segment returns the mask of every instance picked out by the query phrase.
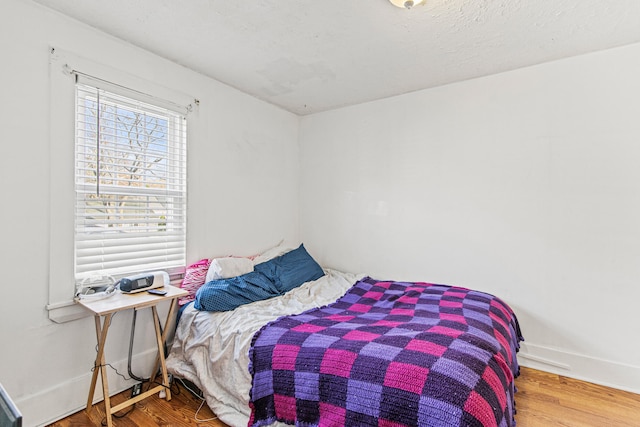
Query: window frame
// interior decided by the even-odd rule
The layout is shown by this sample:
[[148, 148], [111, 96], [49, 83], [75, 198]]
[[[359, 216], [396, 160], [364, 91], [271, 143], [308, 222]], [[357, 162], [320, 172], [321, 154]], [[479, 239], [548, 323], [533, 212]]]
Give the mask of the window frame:
[[[187, 142], [191, 132], [192, 110], [197, 110], [199, 102], [192, 97], [121, 70], [87, 59], [55, 47], [50, 47], [49, 66], [50, 141], [49, 146], [50, 163], [49, 178], [50, 209], [49, 262], [49, 299], [46, 307], [50, 320], [61, 323], [87, 316], [86, 310], [73, 302], [76, 285], [75, 276], [75, 133], [76, 74], [82, 74], [101, 82], [111, 89], [128, 88], [134, 99], [152, 104], [161, 106], [162, 100], [175, 108], [184, 108], [187, 119]], [[166, 270], [173, 280], [179, 279], [186, 266], [181, 266]]]

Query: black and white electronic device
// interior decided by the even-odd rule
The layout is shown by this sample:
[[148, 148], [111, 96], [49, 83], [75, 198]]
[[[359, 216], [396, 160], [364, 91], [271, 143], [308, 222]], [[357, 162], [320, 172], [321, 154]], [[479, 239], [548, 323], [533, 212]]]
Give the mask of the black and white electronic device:
[[135, 293], [163, 287], [170, 284], [170, 279], [168, 273], [161, 271], [156, 271], [158, 272], [145, 273], [123, 278], [117, 283], [122, 293]]

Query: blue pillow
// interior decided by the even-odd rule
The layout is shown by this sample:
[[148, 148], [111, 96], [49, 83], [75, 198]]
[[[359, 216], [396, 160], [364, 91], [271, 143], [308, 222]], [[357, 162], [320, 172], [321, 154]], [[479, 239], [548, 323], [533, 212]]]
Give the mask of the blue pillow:
[[197, 290], [194, 307], [195, 309], [207, 311], [228, 311], [233, 310], [241, 305], [274, 297], [281, 294], [272, 280], [261, 273], [253, 271], [247, 274], [226, 279], [214, 280], [206, 283]]
[[298, 248], [273, 259], [257, 265], [254, 267], [254, 271], [263, 274], [274, 282], [278, 290], [282, 293], [287, 292], [295, 288], [308, 281], [316, 280], [325, 275], [324, 272], [318, 263], [311, 257], [302, 244]]

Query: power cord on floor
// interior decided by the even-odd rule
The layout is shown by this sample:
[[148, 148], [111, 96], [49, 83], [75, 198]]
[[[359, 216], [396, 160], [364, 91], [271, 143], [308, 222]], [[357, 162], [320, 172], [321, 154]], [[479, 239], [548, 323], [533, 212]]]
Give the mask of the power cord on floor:
[[219, 419], [218, 418], [217, 416], [207, 419], [200, 419], [199, 420], [198, 415], [200, 411], [204, 405], [205, 404], [205, 400], [203, 399], [199, 407], [194, 416], [194, 420], [197, 422], [201, 423], [202, 422], [207, 422], [215, 420]]
[[201, 402], [194, 416], [194, 420], [199, 423], [203, 422], [207, 422], [217, 420], [218, 418], [217, 416], [207, 419], [198, 419], [198, 415], [200, 411], [206, 402], [204, 397], [201, 392], [197, 392], [189, 386], [180, 378], [176, 378], [176, 380], [196, 398], [202, 401]]
[[189, 385], [185, 383], [185, 381], [181, 378], [176, 378], [177, 381], [187, 390], [196, 398], [199, 400], [204, 400], [204, 398], [202, 392], [198, 390], [198, 391], [193, 390]]

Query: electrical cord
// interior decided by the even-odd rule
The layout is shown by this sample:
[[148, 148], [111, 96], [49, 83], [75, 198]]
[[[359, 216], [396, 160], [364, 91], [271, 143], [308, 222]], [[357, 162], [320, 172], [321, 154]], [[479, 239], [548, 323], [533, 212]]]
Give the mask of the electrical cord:
[[[132, 378], [127, 378], [126, 376], [122, 374], [112, 365], [108, 363], [107, 363], [103, 365], [95, 365], [91, 368], [90, 372], [94, 372], [96, 368], [101, 367], [109, 366], [117, 375], [121, 377], [126, 381], [130, 380]], [[108, 325], [103, 325], [103, 327], [110, 327], [113, 319], [117, 313], [116, 311], [111, 317], [109, 321]], [[99, 344], [95, 344], [95, 350], [98, 354], [98, 350]]]
[[115, 367], [108, 363], [105, 364], [92, 367], [90, 371], [93, 373], [94, 372], [96, 368], [101, 367], [106, 367], [104, 366], [111, 368], [117, 375], [121, 377], [126, 381], [132, 380], [130, 379], [132, 378], [128, 378], [124, 375], [119, 372]]
[[200, 411], [204, 405], [205, 404], [205, 400], [203, 399], [199, 407], [194, 416], [194, 420], [197, 422], [207, 422], [215, 420], [219, 419], [217, 418], [219, 417], [215, 416], [207, 419], [200, 419], [199, 420], [198, 415]]
[[128, 357], [128, 373], [130, 377], [140, 382], [146, 382], [150, 380], [150, 378], [143, 378], [133, 374], [132, 369], [132, 355], [134, 340], [136, 320], [138, 310], [134, 308], [133, 313], [132, 322], [130, 335], [130, 339]]
[[[136, 319], [138, 310], [134, 309], [133, 313], [131, 329], [130, 335], [130, 339], [128, 357], [128, 373], [130, 377], [140, 382], [146, 382], [150, 381], [150, 378], [146, 378], [140, 377], [134, 374], [131, 367], [132, 361], [132, 355], [134, 342]], [[161, 336], [163, 333], [163, 328], [161, 323], [158, 318], [158, 323]], [[167, 347], [165, 342], [163, 349], [165, 357], [167, 356]]]
[[201, 401], [199, 406], [194, 415], [194, 420], [199, 423], [203, 422], [207, 422], [219, 419], [217, 416], [207, 419], [198, 419], [198, 415], [200, 411], [203, 407], [206, 401], [204, 397], [201, 392], [196, 392], [190, 387], [180, 378], [176, 378], [177, 381], [190, 392], [193, 396]]
[[196, 398], [199, 400], [204, 400], [204, 398], [201, 391], [195, 391], [186, 384], [182, 378], [176, 378], [177, 381], [187, 390]]

